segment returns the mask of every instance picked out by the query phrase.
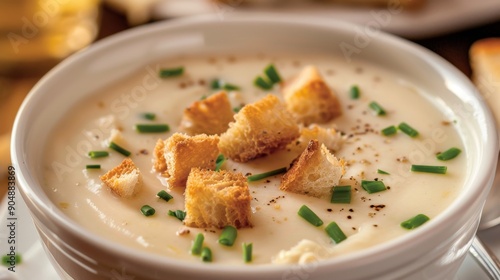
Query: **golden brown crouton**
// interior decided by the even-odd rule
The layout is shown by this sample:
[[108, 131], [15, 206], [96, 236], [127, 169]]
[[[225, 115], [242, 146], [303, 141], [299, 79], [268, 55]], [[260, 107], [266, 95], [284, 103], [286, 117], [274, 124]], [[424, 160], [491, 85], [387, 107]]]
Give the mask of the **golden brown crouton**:
[[153, 164], [153, 168], [157, 171], [162, 173], [166, 171], [167, 168], [167, 164], [164, 156], [165, 150], [165, 141], [161, 139], [158, 139], [155, 146], [153, 155], [154, 155]]
[[334, 157], [323, 144], [321, 144], [316, 140], [311, 140], [307, 147], [295, 162], [291, 168], [283, 175], [280, 187], [281, 190], [320, 198], [330, 195], [333, 187], [338, 184], [340, 179], [345, 173], [344, 162]]
[[215, 169], [215, 162], [219, 152], [217, 145], [219, 141], [219, 136], [209, 136], [202, 134], [194, 136], [190, 136], [180, 133], [176, 133], [163, 142], [163, 158], [167, 169], [162, 170], [163, 166], [161, 151], [161, 144], [157, 143], [155, 150], [155, 170], [157, 166], [159, 171], [163, 171], [162, 176], [166, 177], [170, 187], [185, 187], [188, 176], [191, 168], [196, 167], [210, 169]]
[[306, 127], [301, 128], [300, 133], [299, 141], [304, 144], [304, 149], [311, 140], [317, 140], [321, 143], [325, 145], [330, 151], [339, 151], [344, 141], [343, 137], [341, 136], [340, 132], [338, 132], [333, 128], [324, 128], [314, 124]]
[[227, 95], [223, 90], [210, 96], [203, 100], [196, 101], [187, 108], [185, 109], [181, 123], [181, 129], [190, 135], [203, 134], [213, 135], [216, 134], [220, 134], [226, 131], [230, 122], [233, 121], [234, 113]]
[[229, 129], [220, 136], [219, 148], [224, 155], [238, 162], [246, 162], [252, 159], [270, 154], [276, 150], [284, 147], [299, 136], [299, 131], [298, 126], [291, 115], [276, 96], [269, 94], [257, 102], [244, 106], [234, 117], [236, 121], [231, 123]]
[[203, 228], [222, 228], [227, 225], [231, 225], [237, 228], [250, 227], [251, 208], [250, 206], [251, 198], [246, 178], [240, 173], [234, 173], [224, 170], [220, 171], [206, 170], [197, 168], [193, 168], [188, 178], [185, 193], [185, 204], [186, 216], [184, 220], [185, 225], [192, 227]]
[[140, 170], [138, 169], [130, 158], [125, 158], [121, 163], [121, 164], [108, 171], [108, 172], [100, 177], [101, 181], [120, 197], [128, 198], [133, 196], [137, 194], [142, 186], [143, 182], [142, 176]]
[[335, 94], [330, 89], [321, 76], [317, 68], [313, 66], [306, 66], [297, 77], [286, 83], [283, 89], [283, 93], [287, 109], [290, 111], [297, 120], [307, 126], [312, 123], [325, 123], [340, 115], [341, 111], [340, 103]]
[[500, 126], [500, 112], [498, 108], [500, 108], [500, 38], [487, 38], [475, 42], [470, 49], [470, 56], [473, 80], [477, 87], [488, 103], [496, 119], [497, 122]]

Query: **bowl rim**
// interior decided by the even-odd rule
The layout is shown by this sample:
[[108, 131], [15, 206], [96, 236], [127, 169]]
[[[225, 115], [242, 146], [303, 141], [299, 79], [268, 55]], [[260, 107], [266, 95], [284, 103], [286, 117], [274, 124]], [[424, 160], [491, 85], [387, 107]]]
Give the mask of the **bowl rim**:
[[[48, 197], [38, 197], [32, 189], [30, 185], [34, 183], [26, 164], [22, 162], [25, 152], [21, 141], [25, 132], [23, 128], [27, 125], [24, 115], [34, 106], [34, 99], [43, 88], [47, 82], [58, 77], [67, 66], [92, 57], [95, 52], [117, 46], [138, 37], [148, 36], [180, 27], [214, 23], [221, 20], [215, 15], [205, 15], [159, 22], [137, 27], [115, 34], [95, 43], [83, 51], [73, 55], [66, 59], [51, 70], [35, 85], [23, 103], [16, 117], [13, 130], [11, 146], [12, 161], [17, 173], [19, 183], [24, 199], [29, 201], [37, 210], [46, 213], [52, 213], [50, 219], [81, 239], [119, 255], [127, 255], [141, 261], [147, 261], [153, 265], [170, 266], [181, 269], [203, 268], [204, 273], [237, 272], [242, 272], [254, 274], [265, 273], [282, 273], [286, 268], [272, 264], [266, 265], [259, 265], [259, 271], [253, 266], [237, 266], [233, 267], [214, 263], [210, 267], [141, 251], [112, 242], [105, 238], [96, 235], [73, 221], [57, 208]], [[492, 167], [481, 169], [475, 176], [480, 179], [472, 184], [481, 185], [488, 185], [494, 173], [497, 160], [498, 146], [495, 122], [491, 113], [484, 100], [466, 76], [448, 62], [434, 53], [412, 42], [381, 31], [374, 40], [389, 44], [397, 48], [412, 52], [427, 63], [447, 74], [458, 78], [468, 88], [478, 106], [483, 109], [479, 114], [486, 120], [482, 127], [485, 131], [483, 165]], [[443, 230], [443, 221], [450, 220], [451, 217], [440, 215], [432, 221], [432, 226], [426, 227], [398, 238], [359, 252], [354, 252], [343, 256], [321, 261], [317, 266], [330, 266], [336, 263], [344, 265], [356, 259], [356, 266], [370, 262], [370, 258], [382, 251], [391, 252], [403, 243], [414, 242], [416, 234], [422, 240], [430, 238], [428, 234], [433, 230]], [[260, 13], [251, 15], [241, 15], [224, 18], [226, 22], [297, 25], [306, 26], [312, 28], [326, 28], [333, 32], [341, 30], [353, 31], [360, 26], [354, 24], [332, 19], [321, 19], [310, 17], [297, 18], [289, 15], [279, 15], [272, 13]], [[479, 198], [483, 190], [479, 187], [474, 187], [470, 197], [454, 203], [455, 208], [475, 203]], [[485, 150], [494, 152], [489, 153]]]

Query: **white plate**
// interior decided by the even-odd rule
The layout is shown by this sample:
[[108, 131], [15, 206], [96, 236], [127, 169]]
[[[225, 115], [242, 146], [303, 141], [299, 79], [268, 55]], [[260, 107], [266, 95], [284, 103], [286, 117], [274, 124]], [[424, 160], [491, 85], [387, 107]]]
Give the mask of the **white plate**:
[[[60, 278], [52, 265], [42, 246], [42, 243], [35, 228], [27, 207], [19, 194], [16, 195], [16, 223], [17, 227], [16, 242], [18, 245], [18, 250], [22, 257], [22, 263], [16, 266], [16, 272], [10, 272], [3, 265], [0, 271], [0, 280], [26, 280], [30, 279], [45, 280], [54, 280]], [[458, 273], [456, 280], [468, 280], [472, 279], [479, 280], [489, 280], [488, 276], [484, 273], [469, 254], [466, 258]], [[500, 233], [500, 226], [481, 233], [480, 236], [485, 243], [490, 246], [496, 254], [500, 256], [500, 241], [497, 237]], [[0, 228], [0, 248], [3, 256], [7, 249], [7, 241], [8, 234], [7, 227], [3, 225]], [[7, 224], [7, 209], [6, 198], [0, 205], [1, 220], [3, 224]]]
[[200, 14], [216, 14], [223, 20], [228, 13], [260, 11], [289, 13], [300, 16], [311, 15], [344, 20], [359, 24], [364, 28], [383, 30], [394, 34], [413, 39], [419, 39], [443, 34], [487, 23], [500, 19], [500, 0], [481, 0], [477, 1], [463, 0], [429, 0], [426, 6], [417, 11], [404, 11], [397, 12], [387, 8], [361, 7], [354, 7], [315, 3], [311, 1], [300, 1], [286, 0], [287, 4], [270, 6], [270, 5], [248, 8], [241, 7], [242, 0], [229, 1], [230, 5], [217, 4], [210, 0], [159, 0], [152, 10], [153, 18], [160, 19]]

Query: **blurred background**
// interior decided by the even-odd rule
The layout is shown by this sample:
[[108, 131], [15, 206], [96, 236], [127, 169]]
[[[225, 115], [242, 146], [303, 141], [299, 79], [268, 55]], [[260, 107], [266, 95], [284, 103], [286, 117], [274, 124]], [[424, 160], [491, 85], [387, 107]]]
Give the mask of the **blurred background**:
[[471, 44], [480, 39], [491, 37], [500, 37], [500, 0], [480, 0], [476, 1], [464, 0], [0, 0], [0, 184], [0, 197], [5, 193], [7, 184], [6, 172], [10, 162], [9, 144], [11, 131], [16, 112], [29, 91], [44, 74], [65, 58], [108, 36], [139, 25], [149, 24], [158, 21], [203, 14], [216, 14], [222, 21], [228, 13], [253, 13], [257, 12], [278, 13], [286, 13], [297, 17], [312, 15], [320, 17], [341, 19], [359, 24], [365, 31], [375, 33], [381, 30], [406, 38], [444, 57], [469, 77], [471, 73], [468, 54]]

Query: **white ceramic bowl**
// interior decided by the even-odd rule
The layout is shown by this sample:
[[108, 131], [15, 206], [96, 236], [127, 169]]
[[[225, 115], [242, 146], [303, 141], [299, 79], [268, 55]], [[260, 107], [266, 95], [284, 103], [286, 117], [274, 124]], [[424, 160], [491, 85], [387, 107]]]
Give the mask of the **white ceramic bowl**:
[[[355, 26], [337, 21], [269, 15], [235, 16], [225, 15], [224, 19], [217, 17], [193, 18], [160, 23], [134, 29], [104, 40], [64, 61], [38, 83], [24, 103], [17, 117], [13, 134], [12, 154], [22, 195], [28, 206], [47, 252], [62, 275], [80, 279], [272, 279], [429, 279], [450, 279], [461, 265], [479, 222], [480, 214], [494, 175], [498, 152], [495, 123], [483, 100], [466, 77], [441, 58], [406, 41], [381, 33], [375, 25]], [[133, 72], [138, 68], [159, 59], [184, 53], [227, 52], [235, 53], [263, 48], [272, 50], [322, 52], [369, 61], [399, 72], [413, 83], [434, 94], [434, 98], [444, 110], [461, 124], [458, 128], [466, 147], [469, 162], [464, 190], [452, 205], [442, 214], [430, 221], [429, 225], [390, 242], [363, 251], [305, 266], [286, 267], [269, 265], [231, 267], [217, 264], [187, 263], [134, 250], [96, 236], [69, 219], [49, 200], [42, 187], [42, 153], [50, 131], [79, 100]]]

